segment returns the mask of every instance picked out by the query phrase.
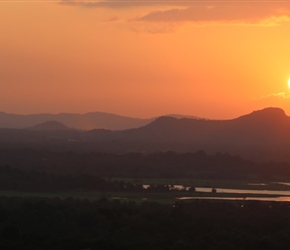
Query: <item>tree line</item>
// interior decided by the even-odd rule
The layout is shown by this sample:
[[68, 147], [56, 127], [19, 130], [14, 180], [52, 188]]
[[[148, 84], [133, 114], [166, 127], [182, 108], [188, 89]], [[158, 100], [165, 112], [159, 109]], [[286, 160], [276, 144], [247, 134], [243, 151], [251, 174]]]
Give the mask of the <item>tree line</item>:
[[290, 177], [290, 163], [280, 162], [255, 162], [243, 159], [237, 155], [232, 155], [225, 153], [208, 154], [203, 151], [184, 153], [173, 152], [139, 153], [130, 153], [120, 154], [96, 152], [86, 153], [78, 153], [70, 151], [58, 152], [43, 150], [6, 148], [8, 149], [0, 149], [0, 166], [8, 165], [21, 170], [32, 170], [54, 174], [67, 174], [78, 175], [82, 174], [110, 178], [185, 178], [224, 179], [245, 179], [249, 176], [257, 176], [257, 178], [263, 178], [270, 179], [276, 176]]
[[87, 191], [110, 192], [180, 192], [195, 192], [195, 188], [193, 187], [179, 189], [171, 185], [159, 184], [152, 184], [144, 186], [143, 184], [120, 180], [108, 179], [95, 176], [82, 174], [78, 175], [68, 175], [70, 174], [62, 175], [49, 174], [42, 172], [38, 172], [34, 170], [29, 171], [16, 169], [9, 166], [0, 166], [0, 191], [42, 192], [78, 191]]

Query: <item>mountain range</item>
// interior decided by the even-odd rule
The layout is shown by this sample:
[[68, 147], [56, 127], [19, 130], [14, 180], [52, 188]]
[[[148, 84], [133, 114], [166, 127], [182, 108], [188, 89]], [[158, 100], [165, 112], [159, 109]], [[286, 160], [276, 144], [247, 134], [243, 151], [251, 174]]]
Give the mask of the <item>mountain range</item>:
[[[139, 119], [139, 127], [115, 131], [107, 129], [95, 129], [88, 131], [82, 131], [70, 129], [64, 124], [50, 121], [39, 125], [34, 125], [28, 129], [0, 129], [0, 146], [9, 143], [14, 145], [25, 144], [50, 147], [56, 150], [108, 151], [121, 153], [134, 151], [143, 152], [166, 151], [170, 150], [180, 152], [192, 152], [198, 150], [204, 150], [210, 153], [223, 152], [242, 155], [248, 158], [262, 160], [286, 160], [290, 162], [290, 119], [281, 108], [267, 108], [265, 109], [256, 111], [231, 120], [212, 120], [170, 117], [168, 116], [158, 118], [152, 121], [146, 121], [145, 125], [140, 125], [141, 121]], [[0, 122], [4, 123], [0, 115]], [[59, 115], [60, 118], [66, 115]], [[27, 119], [25, 125], [28, 126]]]
[[[129, 117], [108, 113], [100, 112], [94, 112], [83, 114], [68, 113], [52, 114], [33, 114], [25, 115], [15, 114], [11, 114], [3, 112], [0, 112], [0, 128], [7, 128], [24, 129], [31, 128], [49, 122], [55, 122], [62, 123], [64, 127], [80, 130], [104, 129], [115, 130], [122, 130], [144, 126], [156, 119], [157, 118], [152, 118], [144, 119]], [[185, 117], [190, 118], [196, 118], [198, 117], [180, 115], [176, 114], [168, 115], [169, 116], [179, 118]], [[45, 126], [50, 130], [47, 125]]]

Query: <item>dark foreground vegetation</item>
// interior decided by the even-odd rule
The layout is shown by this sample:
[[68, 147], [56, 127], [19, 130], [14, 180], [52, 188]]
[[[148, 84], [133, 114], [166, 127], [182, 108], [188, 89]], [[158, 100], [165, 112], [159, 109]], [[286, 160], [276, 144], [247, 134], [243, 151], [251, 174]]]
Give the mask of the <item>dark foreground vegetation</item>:
[[141, 204], [130, 202], [110, 201], [103, 199], [94, 201], [74, 199], [70, 198], [65, 200], [52, 199], [0, 198], [0, 249], [47, 249], [80, 250], [84, 249], [99, 250], [137, 249], [168, 250], [201, 249], [210, 250], [226, 250], [231, 249], [240, 250], [244, 249], [249, 250], [288, 249], [290, 242], [290, 208], [288, 203], [234, 202], [224, 202], [196, 201], [188, 203], [163, 204], [146, 202]]
[[[290, 175], [290, 163], [258, 163], [241, 159], [239, 156], [218, 153], [214, 155], [209, 155], [202, 151], [191, 153], [162, 152], [158, 153], [128, 153], [124, 154], [60, 152], [31, 149], [8, 148], [0, 150], [0, 188], [1, 194], [12, 191], [21, 192], [16, 196], [0, 196], [0, 249], [47, 250], [114, 250], [122, 249], [155, 250], [182, 250], [186, 249], [209, 250], [247, 250], [288, 249], [290, 242], [290, 204], [286, 202], [228, 201], [210, 201], [200, 200], [171, 202], [176, 193], [165, 203], [143, 202], [140, 195], [146, 193], [146, 197], [157, 195], [165, 196], [174, 192], [194, 192], [194, 186], [187, 190], [172, 190], [169, 186], [153, 184], [146, 191], [139, 180], [146, 179], [152, 180], [178, 178], [185, 178], [197, 180], [224, 180], [236, 182], [243, 180], [287, 180]], [[99, 195], [90, 200], [85, 197], [61, 199], [61, 192], [99, 192]], [[137, 203], [133, 199], [113, 200], [105, 198], [108, 192], [126, 193], [140, 198]], [[48, 192], [55, 194], [54, 198], [44, 198]], [[31, 192], [32, 196], [25, 198], [24, 192]]]

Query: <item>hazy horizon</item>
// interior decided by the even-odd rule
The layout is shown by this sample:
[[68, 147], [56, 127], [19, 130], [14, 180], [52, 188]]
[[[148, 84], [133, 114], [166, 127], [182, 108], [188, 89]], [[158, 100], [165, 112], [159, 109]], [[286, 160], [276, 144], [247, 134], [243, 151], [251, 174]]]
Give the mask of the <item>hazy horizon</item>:
[[288, 57], [290, 53], [290, 2], [236, 1], [157, 1], [95, 1], [78, 0], [44, 1], [0, 1], [0, 26], [1, 30], [0, 49], [1, 56], [0, 67], [0, 110], [8, 113], [23, 114], [48, 113], [83, 113], [99, 111], [133, 117], [146, 118], [169, 114], [182, 114], [213, 119], [229, 119], [267, 107], [281, 107], [286, 113], [290, 113], [290, 94], [288, 83], [290, 76], [290, 61]]
[[92, 113], [98, 113], [112, 115], [136, 119], [144, 119], [144, 120], [148, 119], [152, 119], [164, 116], [176, 116], [198, 118], [204, 119], [221, 120], [228, 120], [237, 118], [241, 116], [249, 114], [255, 111], [257, 111], [269, 108], [275, 108], [282, 109], [285, 113], [288, 117], [289, 116], [286, 111], [282, 108], [278, 107], [265, 107], [260, 109], [254, 110], [252, 110], [246, 113], [242, 113], [238, 115], [233, 117], [219, 118], [214, 118], [202, 116], [198, 116], [194, 114], [173, 113], [168, 113], [164, 114], [156, 115], [149, 117], [133, 116], [116, 113], [107, 112], [101, 111], [93, 111], [81, 113], [75, 112], [66, 112], [52, 113], [48, 112], [32, 113], [12, 113], [0, 110], [0, 113], [5, 113], [11, 115], [22, 115], [26, 116], [33, 115], [41, 115], [43, 114], [52, 115], [69, 114], [84, 115]]

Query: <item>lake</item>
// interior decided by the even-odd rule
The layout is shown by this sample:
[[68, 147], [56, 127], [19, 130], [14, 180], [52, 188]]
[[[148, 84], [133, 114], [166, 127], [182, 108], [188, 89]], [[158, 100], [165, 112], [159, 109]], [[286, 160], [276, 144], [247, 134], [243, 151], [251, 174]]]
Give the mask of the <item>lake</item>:
[[[245, 196], [243, 197], [218, 197], [214, 196], [210, 197], [195, 197], [191, 196], [185, 197], [180, 197], [176, 199], [182, 200], [199, 199], [203, 199], [203, 200], [207, 199], [222, 200], [248, 200], [267, 201], [288, 202], [290, 202], [290, 191], [278, 190], [264, 190], [242, 189], [235, 189], [219, 188], [215, 190], [219, 194], [245, 194]], [[212, 188], [197, 187], [195, 192], [212, 193]], [[269, 196], [270, 197], [259, 197], [259, 195], [273, 195], [273, 197]], [[285, 185], [289, 185], [289, 183], [285, 183]], [[249, 198], [247, 194], [251, 195]], [[257, 197], [253, 196], [257, 194]]]
[[[269, 201], [286, 202], [290, 202], [290, 191], [280, 190], [271, 190], [263, 189], [265, 190], [245, 189], [215, 188], [216, 192], [213, 196], [208, 196], [209, 193], [213, 193], [212, 188], [206, 187], [195, 187], [196, 193], [202, 194], [203, 193], [207, 194], [206, 197], [198, 196], [190, 196], [178, 197], [175, 199], [182, 200], [194, 200], [192, 199], [207, 200], [211, 199], [218, 200], [248, 200]], [[183, 189], [188, 190], [189, 187], [181, 185], [172, 185], [172, 189], [181, 190]], [[267, 186], [263, 183], [249, 183], [249, 185], [266, 186]], [[220, 194], [232, 194], [232, 197], [225, 197], [217, 196]], [[284, 182], [279, 182], [279, 184], [286, 185], [290, 185], [290, 183]], [[143, 185], [144, 188], [148, 188], [150, 185]], [[260, 197], [264, 195], [268, 195], [268, 197]], [[235, 194], [239, 194], [236, 197]], [[242, 196], [241, 198], [241, 194], [245, 194]]]

